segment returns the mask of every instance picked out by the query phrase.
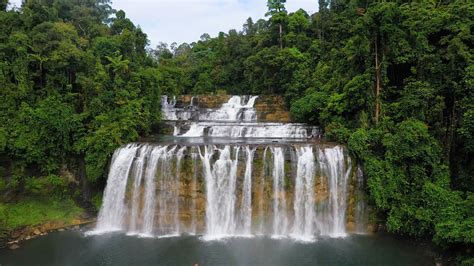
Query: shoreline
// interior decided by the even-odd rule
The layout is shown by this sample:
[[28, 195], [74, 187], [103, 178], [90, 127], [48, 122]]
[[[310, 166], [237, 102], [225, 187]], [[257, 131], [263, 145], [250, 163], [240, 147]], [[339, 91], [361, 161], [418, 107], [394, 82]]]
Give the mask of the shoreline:
[[4, 237], [0, 237], [0, 249], [7, 249], [14, 250], [20, 248], [20, 243], [29, 240], [42, 236], [44, 236], [52, 232], [78, 229], [82, 226], [94, 223], [96, 222], [96, 218], [84, 218], [78, 217], [73, 219], [68, 223], [61, 221], [54, 220], [39, 224], [35, 225], [29, 225], [10, 230]]

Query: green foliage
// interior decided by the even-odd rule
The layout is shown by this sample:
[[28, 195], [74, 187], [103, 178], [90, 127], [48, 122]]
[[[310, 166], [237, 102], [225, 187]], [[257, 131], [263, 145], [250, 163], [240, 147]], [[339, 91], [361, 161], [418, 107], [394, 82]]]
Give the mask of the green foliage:
[[[157, 67], [144, 50], [147, 43], [146, 35], [128, 19], [123, 11], [117, 12], [115, 18], [109, 19], [113, 11], [108, 0], [66, 1], [40, 1], [33, 0], [25, 2], [20, 10], [0, 11], [0, 40], [0, 84], [2, 101], [0, 105], [0, 155], [14, 164], [22, 165], [11, 178], [7, 177], [7, 187], [19, 194], [23, 188], [30, 194], [43, 194], [45, 190], [53, 194], [63, 194], [65, 186], [56, 178], [62, 168], [74, 167], [74, 160], [85, 160], [86, 177], [100, 183], [106, 170], [107, 163], [114, 150], [125, 143], [137, 140], [139, 135], [147, 134], [159, 121], [160, 79]], [[32, 176], [48, 176], [44, 178], [27, 177]]]
[[92, 123], [91, 133], [86, 136], [84, 146], [86, 166], [86, 172], [89, 180], [94, 181], [98, 178], [104, 175], [107, 170], [107, 165], [110, 158], [114, 151], [120, 146], [136, 140], [139, 135], [137, 129], [145, 125], [140, 125], [141, 119], [144, 115], [141, 111], [141, 102], [131, 102], [128, 106], [114, 110], [104, 114], [99, 115]]
[[372, 199], [377, 207], [387, 214], [387, 228], [391, 231], [419, 237], [433, 235], [435, 242], [441, 245], [460, 244], [472, 244], [473, 238], [472, 226], [474, 210], [472, 203], [472, 193], [463, 196], [460, 192], [449, 190], [449, 173], [447, 167], [443, 165], [441, 149], [436, 140], [430, 135], [426, 124], [416, 120], [410, 119], [397, 124], [392, 131], [381, 134], [379, 130], [357, 129], [350, 137], [348, 142], [350, 150], [356, 157], [361, 159], [364, 166], [364, 173], [368, 179], [368, 185]]
[[329, 140], [338, 142], [342, 143], [346, 143], [347, 142], [350, 135], [350, 132], [348, 128], [347, 128], [343, 125], [337, 122], [333, 122], [333, 123], [328, 124], [325, 129], [325, 135]]
[[80, 119], [71, 106], [59, 97], [51, 96], [38, 102], [36, 107], [30, 107], [26, 102], [21, 103], [16, 119], [13, 122], [15, 127], [10, 129], [10, 147], [16, 156], [24, 158], [28, 162], [37, 162], [45, 172], [51, 172], [58, 169], [67, 152], [71, 151], [73, 140], [73, 133], [80, 128]]
[[474, 243], [474, 206], [473, 202], [474, 198], [471, 192], [464, 196], [457, 192], [451, 191], [431, 183], [426, 183], [423, 192], [423, 197], [430, 208], [431, 219], [434, 222], [435, 230], [434, 240], [438, 243], [443, 245], [465, 243], [471, 245]]
[[268, 0], [267, 3], [268, 11], [266, 14], [266, 16], [272, 16], [277, 15], [282, 12], [286, 12], [285, 6], [284, 5], [286, 1], [287, 0]]
[[293, 117], [296, 121], [307, 122], [315, 124], [321, 124], [320, 115], [323, 111], [327, 103], [327, 96], [324, 92], [319, 91], [315, 92], [309, 92], [301, 98], [296, 100], [292, 103], [290, 111]]
[[2, 127], [0, 127], [0, 152], [3, 152], [5, 150], [7, 143], [7, 133], [6, 129], [5, 129]]
[[62, 177], [55, 175], [51, 175], [47, 176], [38, 178], [34, 177], [29, 177], [25, 178], [24, 183], [24, 193], [28, 195], [35, 196], [41, 196], [45, 197], [48, 196], [54, 199], [60, 199], [65, 198], [68, 193], [68, 181]]
[[464, 148], [469, 152], [474, 152], [474, 106], [471, 106], [463, 113], [462, 118], [462, 125], [458, 130], [459, 135], [463, 138], [464, 142]]
[[96, 210], [99, 211], [102, 204], [102, 194], [100, 193], [96, 194], [92, 199], [92, 203]]
[[35, 225], [50, 221], [61, 221], [67, 223], [71, 222], [71, 221], [82, 213], [82, 209], [76, 206], [73, 201], [69, 199], [58, 201], [46, 198], [29, 198], [17, 203], [0, 203], [0, 223], [2, 229], [9, 230], [29, 225]]

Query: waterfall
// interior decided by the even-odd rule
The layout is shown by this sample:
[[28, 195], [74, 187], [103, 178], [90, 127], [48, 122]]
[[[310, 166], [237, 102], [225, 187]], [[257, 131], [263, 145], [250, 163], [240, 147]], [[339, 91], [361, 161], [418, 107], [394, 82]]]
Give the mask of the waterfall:
[[161, 101], [162, 113], [162, 118], [165, 120], [175, 121], [180, 120], [190, 120], [192, 117], [194, 112], [192, 108], [193, 106], [193, 99], [192, 97], [191, 102], [188, 108], [178, 108], [176, 107], [177, 101], [175, 96], [169, 101], [167, 96], [163, 96]]
[[170, 101], [168, 101], [168, 96], [163, 96], [161, 101], [162, 111], [163, 118], [167, 120], [176, 120], [178, 119], [176, 113], [174, 109], [176, 103], [176, 99], [174, 96], [173, 99]]
[[[162, 99], [162, 112], [164, 120], [173, 121], [173, 136], [156, 143], [131, 143], [118, 148], [113, 155], [96, 228], [86, 234], [98, 234], [113, 231], [123, 231], [127, 234], [145, 237], [167, 237], [185, 234], [202, 235], [206, 241], [226, 237], [264, 235], [276, 238], [289, 238], [299, 241], [314, 241], [320, 236], [343, 237], [350, 233], [364, 233], [368, 223], [368, 207], [365, 200], [363, 172], [359, 166], [357, 171], [352, 171], [352, 163], [345, 148], [339, 145], [320, 143], [315, 140], [320, 135], [319, 128], [302, 124], [258, 121], [258, 115], [266, 113], [255, 109], [263, 107], [257, 96], [233, 96], [218, 108], [202, 108], [203, 98], [185, 97], [167, 99], [166, 95]], [[221, 138], [218, 142], [212, 138]]]
[[189, 125], [189, 129], [185, 133], [181, 134], [182, 130], [177, 126], [174, 126], [174, 136], [185, 137], [201, 137], [205, 136], [212, 137], [251, 138], [279, 138], [302, 139], [312, 138], [316, 137], [320, 134], [318, 129], [299, 124], [270, 123], [250, 122], [219, 122], [213, 121], [211, 122], [193, 122]]
[[122, 230], [124, 217], [127, 211], [124, 201], [127, 182], [133, 160], [138, 149], [138, 145], [134, 144], [119, 149], [114, 152], [112, 159], [106, 187], [104, 193], [102, 206], [98, 216], [98, 220], [95, 232], [102, 232]]
[[287, 235], [287, 228], [288, 224], [287, 213], [286, 201], [285, 188], [285, 162], [282, 147], [272, 147], [271, 151], [273, 155], [273, 173], [272, 171], [273, 179], [273, 237], [277, 238], [283, 236]]
[[133, 187], [132, 196], [132, 202], [130, 220], [130, 230], [129, 234], [134, 234], [138, 233], [139, 207], [141, 198], [141, 194], [140, 190], [146, 158], [148, 158], [151, 147], [146, 145], [140, 148], [139, 155], [135, 162]]
[[197, 197], [197, 189], [198, 161], [197, 163], [198, 155], [195, 148], [195, 147], [193, 147], [193, 150], [191, 154], [192, 160], [193, 174], [191, 186], [191, 195], [192, 199], [191, 208], [191, 228], [190, 233], [194, 235], [197, 233], [197, 223], [196, 219], [197, 213], [196, 215], [197, 205], [196, 199]]
[[340, 146], [335, 146], [337, 147], [320, 149], [318, 153], [318, 160], [320, 163], [321, 170], [326, 174], [328, 179], [329, 201], [329, 214], [326, 220], [328, 221], [328, 228], [321, 233], [334, 237], [341, 237], [346, 236], [345, 223], [347, 203], [347, 191], [348, 179], [351, 169], [350, 157], [345, 157], [343, 150]]
[[207, 239], [219, 238], [223, 236], [228, 236], [234, 234], [236, 229], [235, 210], [236, 194], [235, 196], [237, 173], [237, 169], [240, 147], [233, 147], [234, 157], [232, 161], [231, 147], [227, 145], [222, 149], [218, 149], [219, 153], [219, 158], [212, 166], [210, 160], [212, 153], [216, 148], [212, 149], [206, 146], [204, 155], [200, 155], [203, 162], [204, 173], [206, 181], [207, 198], [206, 219], [206, 226], [207, 230], [206, 235]]
[[214, 111], [203, 113], [199, 115], [199, 120], [224, 121], [241, 121], [239, 120], [248, 121], [253, 121], [257, 118], [251, 114], [255, 114], [253, 107], [254, 103], [258, 96], [251, 96], [247, 103], [244, 103], [244, 97], [240, 96], [232, 96], [228, 101], [228, 102], [223, 104], [222, 107]]
[[264, 234], [265, 218], [265, 200], [264, 196], [265, 190], [265, 178], [267, 175], [268, 170], [267, 169], [267, 155], [268, 145], [264, 150], [262, 160], [263, 163], [262, 168], [259, 187], [259, 194], [258, 203], [259, 213], [258, 217], [259, 221], [259, 225], [258, 234], [262, 235]]
[[314, 237], [314, 220], [316, 216], [315, 213], [315, 192], [314, 188], [315, 166], [315, 161], [312, 147], [296, 147], [297, 155], [297, 169], [295, 181], [294, 212], [294, 220], [292, 236], [297, 239], [305, 241], [312, 241]]
[[189, 106], [182, 108], [175, 107], [177, 102], [175, 96], [170, 102], [166, 96], [162, 97], [162, 110], [164, 120], [171, 121], [182, 121], [188, 123], [173, 124], [173, 136], [186, 137], [220, 137], [243, 138], [288, 138], [301, 139], [316, 138], [321, 135], [320, 128], [297, 123], [258, 122], [257, 112], [254, 106], [258, 96], [233, 96], [218, 109], [209, 109], [199, 110], [199, 108], [194, 106], [194, 96], [191, 100]]
[[156, 207], [156, 200], [155, 193], [156, 195], [155, 180], [155, 175], [157, 171], [157, 166], [160, 159], [166, 152], [167, 146], [162, 147], [158, 146], [159, 147], [154, 147], [150, 154], [150, 156], [147, 167], [145, 171], [145, 178], [144, 201], [144, 206], [142, 211], [143, 223], [143, 227], [140, 235], [145, 236], [152, 236], [154, 228], [154, 220], [155, 218], [154, 211]]
[[252, 206], [251, 204], [252, 198], [252, 166], [255, 149], [248, 146], [246, 146], [246, 161], [245, 174], [242, 192], [241, 215], [242, 225], [241, 234], [246, 235], [251, 235]]
[[[170, 160], [178, 146], [174, 146], [168, 151], [165, 150], [160, 158], [159, 157], [158, 167], [160, 170], [157, 174], [158, 180], [156, 181], [159, 185], [158, 195], [155, 196], [159, 210], [158, 221], [159, 228], [158, 229], [160, 234], [164, 235], [168, 232], [170, 234], [174, 234], [178, 225], [174, 221], [170, 222], [174, 216], [175, 209], [178, 207], [174, 205], [175, 201], [174, 198], [176, 197], [175, 192], [176, 191], [175, 184], [176, 175], [173, 175], [172, 170], [172, 164]], [[153, 189], [156, 192], [156, 184], [155, 182]], [[153, 212], [156, 209], [152, 209]]]
[[[271, 234], [274, 238], [288, 237], [302, 241], [313, 241], [317, 235], [326, 235], [332, 237], [341, 237], [346, 235], [349, 183], [351, 176], [351, 161], [342, 146], [324, 147], [316, 147], [312, 144], [293, 144], [276, 146], [271, 144], [253, 145], [244, 144], [236, 145], [197, 145], [187, 146], [171, 145], [130, 144], [116, 150], [114, 154], [96, 229], [92, 233], [121, 230], [133, 235], [137, 234], [141, 236], [171, 236], [183, 233], [203, 233], [206, 239], [214, 239], [231, 236], [248, 236], [256, 234]], [[354, 203], [354, 221], [358, 233], [363, 233], [363, 229], [367, 222], [367, 208], [364, 201]], [[360, 169], [356, 172], [354, 194], [361, 198], [363, 182], [363, 175]], [[181, 188], [189, 197], [188, 203], [181, 205]], [[205, 199], [205, 208], [198, 210], [199, 206], [197, 202], [199, 198]], [[183, 160], [192, 160], [185, 166], [192, 165], [189, 170], [184, 167]], [[184, 225], [181, 216], [185, 214], [190, 216]], [[198, 224], [203, 224], [206, 228], [198, 230]], [[257, 161], [261, 168], [255, 169]]]

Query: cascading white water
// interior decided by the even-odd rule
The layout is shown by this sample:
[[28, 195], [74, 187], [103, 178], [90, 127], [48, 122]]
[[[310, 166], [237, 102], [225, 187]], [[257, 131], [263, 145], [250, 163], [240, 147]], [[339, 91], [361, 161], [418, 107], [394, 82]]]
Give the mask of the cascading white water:
[[222, 121], [256, 121], [255, 111], [253, 108], [255, 101], [258, 96], [251, 96], [247, 103], [244, 103], [244, 97], [240, 96], [232, 96], [228, 101], [228, 102], [223, 104], [221, 108], [214, 111], [203, 113], [199, 115], [199, 120]]
[[197, 204], [196, 200], [197, 196], [197, 189], [198, 183], [197, 185], [198, 165], [198, 155], [196, 151], [196, 147], [192, 147], [191, 157], [192, 159], [193, 174], [191, 186], [191, 195], [192, 199], [191, 208], [191, 226], [190, 233], [194, 235], [197, 233], [197, 223], [196, 219], [197, 213], [196, 215]]
[[133, 172], [134, 178], [132, 196], [132, 202], [130, 220], [130, 230], [129, 234], [138, 234], [139, 207], [141, 198], [141, 193], [140, 189], [143, 175], [144, 167], [146, 159], [149, 155], [152, 146], [145, 145], [140, 148], [139, 155], [135, 163], [134, 174]]
[[162, 113], [163, 118], [167, 120], [178, 120], [177, 114], [176, 113], [174, 109], [176, 103], [176, 99], [174, 96], [173, 99], [170, 101], [168, 101], [168, 96], [163, 96], [161, 101]]
[[133, 160], [138, 149], [138, 145], [132, 144], [116, 150], [112, 158], [111, 165], [107, 181], [107, 185], [103, 197], [102, 207], [99, 213], [96, 228], [92, 233], [98, 233], [112, 231], [122, 230], [124, 218], [127, 211], [124, 200], [128, 178], [133, 161]]
[[312, 147], [305, 146], [307, 147], [296, 147], [297, 155], [297, 169], [295, 181], [294, 204], [294, 219], [292, 237], [304, 241], [313, 241], [315, 232], [314, 228], [315, 222], [315, 192], [314, 188], [315, 166], [315, 161]]
[[[218, 109], [207, 109], [199, 111], [193, 104], [194, 96], [191, 100], [190, 105], [184, 108], [175, 108], [176, 100], [175, 96], [169, 103], [167, 97], [163, 95], [162, 104], [162, 111], [164, 120], [173, 121], [188, 121], [188, 123], [173, 124], [173, 136], [186, 137], [219, 137], [242, 138], [291, 138], [299, 139], [316, 138], [321, 135], [319, 128], [296, 123], [285, 123], [257, 122], [257, 114], [254, 106], [258, 96], [233, 96]], [[194, 111], [198, 115], [193, 115]]]
[[265, 221], [265, 209], [264, 211], [265, 203], [264, 195], [265, 191], [265, 177], [267, 176], [268, 168], [267, 161], [267, 157], [268, 145], [264, 150], [262, 160], [263, 163], [262, 168], [261, 175], [259, 183], [259, 191], [258, 206], [259, 212], [258, 216], [259, 222], [258, 234], [263, 235], [264, 233]]
[[[215, 239], [232, 236], [249, 236], [253, 234], [271, 234], [274, 238], [289, 237], [303, 241], [311, 241], [319, 234], [334, 237], [345, 236], [348, 182], [351, 171], [351, 162], [341, 146], [319, 148], [315, 150], [311, 144], [288, 145], [284, 146], [265, 145], [260, 149], [255, 146], [245, 145], [203, 146], [170, 146], [129, 144], [115, 151], [100, 213], [95, 233], [117, 230], [148, 237], [153, 236], [173, 236], [184, 232], [193, 234], [199, 233], [197, 227], [199, 216], [196, 211], [198, 195], [198, 179], [202, 178], [206, 204], [204, 229], [205, 239]], [[193, 167], [190, 184], [190, 205], [180, 206], [180, 198], [181, 174], [184, 160], [189, 150]], [[327, 187], [327, 197], [316, 203], [316, 179], [319, 175], [320, 185]], [[189, 214], [191, 223], [182, 228], [180, 219], [182, 211]], [[261, 172], [254, 173], [255, 153], [262, 164]], [[292, 164], [285, 154], [292, 154]], [[290, 174], [295, 177], [292, 181], [287, 178]], [[130, 193], [127, 197], [127, 186]], [[259, 211], [253, 212], [254, 207]]]
[[179, 208], [180, 210], [179, 201], [179, 187], [180, 183], [181, 163], [185, 152], [187, 148], [188, 147], [184, 146], [179, 149], [177, 153], [176, 168], [176, 172], [175, 177], [176, 177], [173, 181], [172, 191], [175, 192], [172, 194], [173, 206], [173, 222], [175, 225], [175, 230], [176, 234], [180, 234]]
[[329, 210], [329, 215], [326, 221], [327, 227], [320, 233], [326, 234], [332, 237], [343, 237], [347, 235], [345, 228], [347, 203], [347, 191], [348, 179], [351, 172], [351, 166], [350, 157], [345, 157], [342, 147], [336, 145], [336, 147], [320, 149], [318, 152], [318, 160], [320, 163], [320, 168], [328, 177], [329, 202], [328, 206]]
[[255, 149], [246, 145], [246, 163], [245, 174], [242, 191], [242, 200], [240, 208], [241, 210], [241, 229], [240, 233], [244, 235], [251, 235], [252, 206], [251, 202], [252, 200], [252, 166]]
[[227, 144], [223, 149], [219, 149], [219, 158], [212, 166], [210, 160], [215, 149], [217, 148], [205, 147], [204, 155], [201, 154], [206, 182], [207, 197], [206, 220], [206, 239], [220, 238], [226, 236], [233, 235], [236, 230], [235, 211], [236, 193], [235, 195], [236, 185], [238, 160], [240, 147], [234, 147], [234, 159], [232, 159], [231, 147]]
[[193, 122], [187, 131], [180, 136], [181, 131], [178, 126], [174, 126], [174, 136], [189, 137], [200, 137], [204, 136], [213, 137], [252, 138], [288, 138], [292, 139], [295, 138], [304, 139], [317, 137], [319, 134], [318, 128], [310, 127], [300, 124], [268, 123], [244, 122]]
[[[178, 235], [180, 225], [178, 217], [179, 213], [179, 173], [180, 163], [183, 156], [185, 147], [180, 148], [176, 153], [177, 146], [173, 146], [172, 148], [164, 152], [159, 161], [159, 166], [160, 172], [156, 173], [158, 178], [157, 182], [159, 185], [158, 195], [156, 195], [157, 204], [159, 209], [158, 221], [159, 229], [159, 234], [164, 235]], [[176, 157], [175, 161], [176, 163], [175, 167], [176, 171], [172, 172], [173, 160], [174, 157]]]
[[273, 237], [281, 237], [287, 235], [288, 223], [288, 218], [286, 202], [285, 181], [285, 163], [283, 151], [283, 147], [270, 147], [273, 155], [273, 173], [272, 171], [273, 179]]
[[252, 138], [312, 138], [312, 129], [310, 130], [306, 127], [300, 124], [267, 123], [257, 123], [219, 124], [206, 122], [208, 123], [199, 123], [199, 131], [192, 129], [182, 136], [192, 136], [196, 137], [205, 135], [204, 128], [209, 128], [207, 136], [214, 137]]
[[[193, 110], [184, 109], [180, 108], [176, 108], [177, 101], [175, 95], [169, 102], [168, 100], [168, 96], [163, 96], [161, 101], [161, 105], [162, 115], [163, 120], [177, 121], [178, 120], [190, 120], [193, 115]], [[193, 107], [193, 98], [192, 97], [190, 105], [187, 107]]]
[[157, 165], [162, 158], [166, 153], [167, 146], [162, 147], [161, 146], [157, 147], [154, 147], [150, 154], [147, 167], [145, 171], [145, 178], [144, 201], [144, 206], [142, 210], [143, 223], [143, 227], [141, 231], [140, 235], [148, 237], [153, 235], [154, 228], [154, 224], [156, 203], [156, 198], [155, 175], [157, 171]]

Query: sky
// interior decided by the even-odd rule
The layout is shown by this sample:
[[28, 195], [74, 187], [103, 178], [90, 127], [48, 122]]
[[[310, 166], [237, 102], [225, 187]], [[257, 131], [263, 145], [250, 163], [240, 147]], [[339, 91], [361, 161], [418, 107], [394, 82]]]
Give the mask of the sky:
[[[243, 25], [248, 17], [252, 17], [254, 21], [264, 17], [267, 10], [266, 0], [112, 0], [112, 7], [117, 10], [122, 9], [135, 25], [139, 25], [143, 31], [147, 34], [150, 41], [150, 45], [154, 47], [160, 42], [165, 42], [169, 44], [176, 42], [179, 44], [185, 42], [190, 43], [198, 40], [203, 33], [207, 33], [214, 37], [221, 31], [227, 32], [231, 29], [241, 30]], [[305, 10], [310, 14], [314, 13], [318, 8], [317, 0], [287, 0], [286, 5], [287, 12], [293, 12], [301, 8]], [[21, 6], [21, 0], [10, 0], [11, 5]]]

